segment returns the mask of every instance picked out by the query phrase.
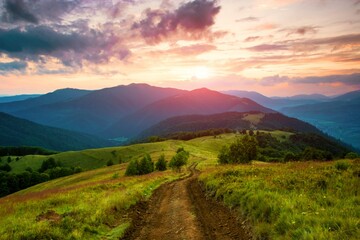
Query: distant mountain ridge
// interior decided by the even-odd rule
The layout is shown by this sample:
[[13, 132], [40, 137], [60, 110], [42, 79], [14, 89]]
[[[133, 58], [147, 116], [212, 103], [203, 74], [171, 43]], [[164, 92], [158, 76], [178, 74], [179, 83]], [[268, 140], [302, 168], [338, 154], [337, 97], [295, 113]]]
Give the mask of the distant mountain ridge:
[[26, 100], [27, 99], [41, 96], [41, 94], [20, 94], [22, 95], [5, 96], [0, 96], [0, 103], [6, 103], [10, 102]]
[[311, 104], [294, 107], [285, 108], [279, 111], [289, 116], [295, 117], [308, 122], [318, 127], [328, 134], [360, 149], [360, 108], [360, 91], [355, 91], [337, 97], [329, 101], [321, 103]]
[[279, 113], [246, 112], [225, 112], [227, 113], [222, 113], [210, 115], [189, 115], [173, 117], [160, 122], [142, 132], [139, 136], [139, 138], [143, 138], [151, 136], [164, 136], [179, 132], [193, 132], [213, 129], [226, 128], [237, 130], [249, 129], [260, 130], [292, 130], [305, 133], [307, 132], [312, 133], [322, 133], [317, 128], [307, 123], [294, 118], [291, 118]]
[[0, 104], [0, 110], [21, 118], [24, 118], [40, 124], [82, 132], [96, 135], [104, 129], [114, 123], [121, 118], [155, 101], [181, 93], [183, 90], [153, 87], [146, 84], [131, 84], [126, 86], [122, 85], [120, 86], [92, 91], [73, 89], [62, 89], [36, 98], [23, 101], [4, 104]]
[[151, 126], [170, 117], [193, 114], [211, 114], [236, 111], [239, 112], [258, 111], [265, 112], [274, 112], [276, 111], [264, 107], [249, 99], [232, 96], [204, 88], [190, 91], [157, 101], [122, 119], [103, 132], [105, 136], [113, 137], [117, 137], [117, 135], [129, 137], [134, 137], [142, 131]]
[[45, 126], [23, 119], [17, 118], [8, 114], [0, 112], [0, 146], [36, 146], [59, 151], [80, 150], [85, 149], [106, 147], [115, 145], [114, 143], [97, 137], [86, 134], [50, 127]]
[[275, 97], [271, 98], [263, 95], [259, 93], [250, 91], [232, 90], [228, 91], [224, 91], [223, 93], [243, 98], [248, 98], [266, 107], [271, 108], [275, 110], [279, 110], [285, 107], [290, 107], [303, 105], [308, 104], [316, 103], [328, 100], [327, 96], [321, 95], [299, 95], [291, 97]]
[[210, 115], [228, 112], [247, 112], [255, 111], [267, 113], [274, 113], [274, 109], [278, 111], [311, 123], [332, 136], [345, 140], [350, 144], [360, 146], [360, 128], [356, 109], [360, 107], [356, 104], [359, 95], [357, 91], [334, 97], [327, 98], [321, 95], [301, 95], [278, 99], [270, 98], [255, 92], [241, 91], [229, 91], [222, 93], [204, 88], [191, 91], [169, 88], [154, 87], [147, 84], [131, 84], [96, 90], [62, 89], [46, 94], [24, 100], [5, 103], [0, 103], [0, 112], [5, 112], [16, 117], [26, 119], [43, 125], [110, 138], [135, 137], [143, 131], [160, 122], [172, 117], [188, 115]]

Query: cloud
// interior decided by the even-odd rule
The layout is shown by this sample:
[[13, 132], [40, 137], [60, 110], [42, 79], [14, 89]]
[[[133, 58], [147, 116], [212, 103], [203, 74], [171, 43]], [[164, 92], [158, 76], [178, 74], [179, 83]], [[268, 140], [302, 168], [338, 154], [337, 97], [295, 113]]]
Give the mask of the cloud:
[[1, 75], [5, 75], [9, 73], [10, 72], [23, 72], [27, 67], [27, 63], [22, 61], [15, 61], [11, 62], [5, 63], [0, 63], [0, 73]]
[[279, 84], [284, 83], [289, 81], [289, 77], [285, 76], [284, 76], [274, 75], [276, 76], [271, 76], [265, 77], [263, 78], [259, 81], [260, 85], [267, 86], [274, 86]]
[[217, 49], [217, 47], [213, 45], [207, 44], [193, 44], [195, 45], [184, 46], [175, 48], [165, 51], [162, 52], [162, 53], [179, 55], [184, 56], [195, 56], [208, 52], [212, 51]]
[[37, 24], [38, 23], [38, 19], [30, 12], [29, 11], [23, 0], [5, 0], [5, 10], [7, 11], [8, 15], [8, 20], [13, 21], [23, 21]]
[[316, 34], [318, 32], [318, 28], [320, 27], [312, 26], [304, 26], [300, 27], [294, 28], [289, 28], [281, 29], [280, 32], [286, 32], [287, 34], [287, 36], [294, 35], [301, 35], [312, 34]]
[[269, 23], [263, 23], [265, 24], [261, 24], [251, 29], [252, 30], [259, 31], [270, 30], [277, 29], [278, 27], [278, 25], [277, 24]]
[[245, 17], [247, 18], [242, 18], [235, 21], [238, 22], [250, 22], [257, 21], [260, 19], [256, 17]]
[[170, 36], [180, 32], [188, 37], [198, 38], [202, 37], [202, 33], [207, 31], [215, 22], [215, 17], [220, 11], [221, 7], [217, 6], [217, 2], [214, 0], [195, 0], [190, 2], [185, 3], [172, 12], [168, 10], [164, 11], [160, 9], [154, 10], [148, 8], [145, 12], [145, 17], [140, 22], [134, 23], [132, 29], [139, 30], [141, 35], [150, 43], [157, 43]]
[[354, 73], [356, 74], [346, 75], [336, 75], [321, 77], [315, 77], [317, 76], [295, 79], [294, 83], [295, 82], [297, 83], [310, 84], [325, 84], [340, 83], [344, 85], [351, 85], [349, 86], [355, 85], [359, 85], [360, 87], [360, 73]]
[[263, 37], [257, 36], [249, 36], [251, 37], [247, 37], [247, 38], [243, 40], [246, 42], [253, 42], [254, 41], [259, 40]]
[[248, 50], [257, 52], [272, 51], [277, 51], [288, 50], [288, 46], [287, 45], [271, 44], [260, 44], [262, 45], [257, 45], [252, 47], [246, 48]]
[[99, 32], [92, 29], [84, 29], [76, 31], [61, 32], [53, 29], [47, 26], [37, 26], [35, 27], [28, 27], [24, 29], [16, 28], [8, 30], [6, 29], [0, 29], [0, 51], [13, 58], [35, 61], [39, 62], [43, 61], [44, 56], [50, 56], [59, 59], [65, 65], [80, 66], [84, 60], [95, 63], [107, 62], [111, 56], [121, 59], [126, 58], [131, 52], [119, 44], [121, 40], [110, 32]]

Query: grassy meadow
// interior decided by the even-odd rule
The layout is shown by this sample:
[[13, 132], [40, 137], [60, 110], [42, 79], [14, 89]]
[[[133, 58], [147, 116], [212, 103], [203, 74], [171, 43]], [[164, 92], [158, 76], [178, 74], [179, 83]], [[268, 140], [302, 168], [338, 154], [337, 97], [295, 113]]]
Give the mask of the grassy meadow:
[[242, 216], [249, 221], [250, 226], [253, 226], [253, 234], [256, 239], [357, 239], [360, 235], [360, 200], [359, 196], [360, 190], [360, 160], [343, 160], [331, 162], [300, 162], [281, 164], [267, 163], [256, 163], [251, 165], [233, 166], [224, 166], [208, 169], [200, 176], [200, 180], [203, 184], [208, 194], [222, 201], [228, 206], [238, 212]]
[[1, 239], [100, 239], [119, 239], [130, 224], [129, 219], [124, 218], [124, 212], [137, 202], [150, 196], [153, 190], [163, 183], [179, 178], [182, 174], [176, 174], [171, 171], [153, 173], [148, 175], [135, 177], [124, 177], [126, 164], [122, 164], [85, 172], [43, 183], [0, 199], [0, 233]]
[[[254, 236], [258, 239], [356, 239], [360, 234], [360, 207], [359, 190], [360, 160], [348, 160], [321, 162], [266, 163], [258, 161], [245, 165], [218, 165], [217, 156], [222, 147], [234, 141], [236, 134], [225, 134], [218, 136], [204, 137], [185, 141], [170, 140], [162, 142], [138, 144], [128, 146], [60, 153], [49, 156], [25, 156], [17, 161], [13, 160], [10, 164], [15, 173], [24, 171], [28, 167], [35, 169], [39, 168], [43, 160], [52, 157], [66, 166], [81, 167], [88, 171], [42, 183], [0, 199], [0, 239], [119, 239], [130, 224], [130, 220], [126, 218], [126, 213], [130, 206], [143, 199], [148, 198], [155, 189], [162, 184], [183, 177], [187, 172], [177, 174], [169, 170], [136, 177], [125, 177], [124, 173], [129, 160], [142, 158], [147, 153], [155, 162], [162, 153], [168, 162], [180, 146], [191, 153], [188, 165], [197, 162], [197, 168], [202, 172], [199, 179], [209, 194], [233, 209], [252, 226]], [[271, 135], [283, 143], [293, 134], [275, 130]], [[108, 159], [116, 164], [105, 168]]]

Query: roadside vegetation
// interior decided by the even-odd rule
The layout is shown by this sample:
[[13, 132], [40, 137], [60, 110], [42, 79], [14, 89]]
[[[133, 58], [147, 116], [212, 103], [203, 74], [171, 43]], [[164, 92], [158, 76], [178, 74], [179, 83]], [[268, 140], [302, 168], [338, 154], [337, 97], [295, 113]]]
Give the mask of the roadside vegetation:
[[[214, 197], [236, 211], [253, 229], [254, 236], [259, 239], [355, 239], [360, 233], [359, 218], [360, 164], [357, 153], [351, 151], [335, 142], [317, 135], [278, 131], [241, 131], [241, 132], [201, 137], [187, 141], [175, 140], [131, 145], [120, 147], [58, 153], [49, 155], [2, 156], [0, 166], [10, 166], [9, 172], [0, 171], [2, 175], [33, 174], [48, 175], [50, 180], [51, 173], [60, 169], [85, 170], [82, 172], [38, 184], [0, 199], [0, 235], [2, 239], [119, 239], [131, 223], [125, 216], [130, 206], [150, 196], [154, 189], [164, 183], [185, 176], [187, 172], [181, 170], [189, 163], [197, 163], [197, 168], [202, 172], [200, 179], [208, 195]], [[346, 157], [350, 160], [329, 161]]]
[[0, 199], [0, 233], [1, 239], [35, 239], [119, 239], [123, 234], [125, 230], [131, 223], [130, 219], [124, 218], [124, 213], [133, 205], [139, 201], [148, 198], [155, 189], [163, 183], [177, 179], [182, 175], [171, 171], [164, 171], [136, 177], [124, 177], [126, 165], [122, 164], [96, 170], [89, 171], [40, 184]]
[[359, 224], [360, 214], [359, 194], [360, 190], [360, 161], [343, 160], [334, 162], [301, 162], [282, 164], [262, 164], [227, 166], [210, 170], [200, 176], [200, 180], [204, 185], [208, 195], [212, 196], [222, 201], [231, 208], [238, 211], [240, 216], [248, 220], [248, 224], [253, 227], [253, 233], [256, 239], [357, 239], [360, 234], [360, 228]]

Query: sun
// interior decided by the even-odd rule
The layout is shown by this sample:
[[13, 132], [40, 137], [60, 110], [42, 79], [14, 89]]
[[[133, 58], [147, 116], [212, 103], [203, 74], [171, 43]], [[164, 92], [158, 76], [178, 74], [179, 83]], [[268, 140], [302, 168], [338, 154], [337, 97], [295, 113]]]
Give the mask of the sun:
[[199, 66], [199, 67], [194, 68], [193, 76], [197, 78], [198, 79], [205, 79], [211, 77], [212, 73], [211, 69], [207, 67], [203, 66]]

